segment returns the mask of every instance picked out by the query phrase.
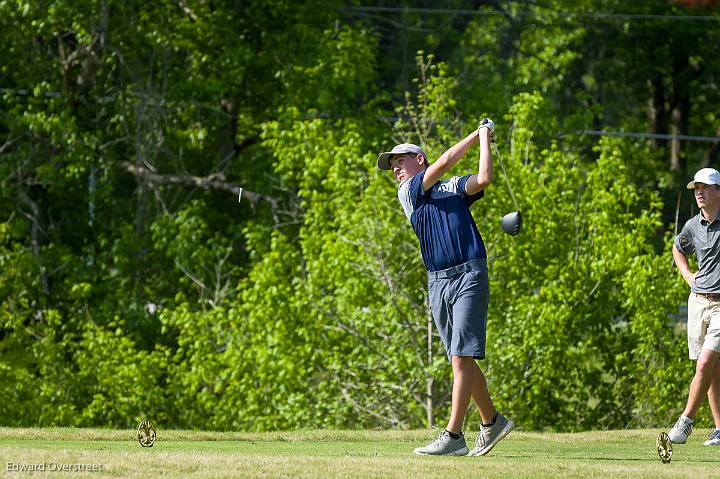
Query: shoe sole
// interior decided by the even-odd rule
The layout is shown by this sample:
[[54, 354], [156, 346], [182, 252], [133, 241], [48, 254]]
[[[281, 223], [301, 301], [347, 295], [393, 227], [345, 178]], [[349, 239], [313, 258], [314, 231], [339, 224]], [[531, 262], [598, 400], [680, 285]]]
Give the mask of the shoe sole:
[[464, 456], [468, 454], [469, 450], [467, 447], [465, 447], [456, 451], [451, 451], [446, 453], [440, 454], [436, 454], [421, 452], [414, 450], [413, 453], [417, 455], [428, 456]]
[[720, 446], [720, 439], [712, 439], [714, 440], [709, 440], [704, 442], [704, 446]]
[[496, 438], [496, 439], [483, 449], [478, 449], [476, 446], [467, 456], [480, 456], [488, 454], [495, 446], [498, 443], [510, 433], [514, 427], [513, 421], [509, 420], [507, 424]]

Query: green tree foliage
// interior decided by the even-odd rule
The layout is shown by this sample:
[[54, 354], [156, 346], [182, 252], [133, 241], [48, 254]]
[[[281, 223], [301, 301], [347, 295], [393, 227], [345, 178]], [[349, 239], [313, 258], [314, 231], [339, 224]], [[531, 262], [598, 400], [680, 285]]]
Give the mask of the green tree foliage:
[[[513, 241], [501, 236], [489, 237], [493, 273], [491, 316], [499, 322], [490, 332], [496, 337], [497, 362], [490, 359], [490, 371], [504, 371], [504, 381], [492, 386], [500, 389], [521, 422], [534, 428], [579, 429], [597, 426], [611, 428], [618, 423], [640, 422], [634, 407], [658, 407], [645, 392], [655, 381], [648, 377], [648, 364], [661, 371], [682, 352], [681, 337], [674, 337], [670, 328], [673, 309], [682, 299], [676, 276], [670, 267], [667, 245], [659, 256], [655, 247], [657, 233], [662, 227], [657, 192], [637, 187], [631, 180], [628, 167], [648, 154], [647, 147], [630, 146], [616, 140], [602, 140], [595, 149], [596, 160], [588, 163], [574, 153], [562, 152], [556, 144], [539, 151], [534, 148], [528, 127], [544, 116], [545, 104], [539, 94], [519, 96], [511, 110], [514, 132], [511, 141], [522, 146], [508, 148], [512, 154], [505, 164], [516, 185], [527, 224], [523, 234]], [[664, 354], [660, 355], [649, 346], [658, 347], [657, 338], [664, 337]], [[681, 384], [675, 383], [674, 393], [680, 394]], [[501, 210], [493, 212], [491, 218], [500, 216]]]
[[[686, 357], [682, 306], [688, 289], [671, 266], [670, 249], [680, 186], [695, 166], [716, 164], [717, 144], [577, 135], [577, 131], [604, 129], [713, 136], [717, 134], [718, 68], [713, 56], [718, 33], [716, 8], [689, 9], [678, 2], [560, 1], [462, 2], [378, 2], [364, 10], [355, 2], [229, 1], [0, 1], [0, 357], [0, 417], [4, 425], [61, 425], [131, 427], [147, 416], [166, 427], [248, 430], [309, 428], [416, 427], [442, 421], [449, 412], [450, 369], [428, 313], [425, 276], [416, 238], [396, 199], [396, 182], [375, 168], [376, 153], [404, 141], [416, 142], [434, 159], [488, 115], [498, 121], [497, 144], [526, 221], [521, 236], [509, 237], [499, 229], [499, 217], [514, 208], [496, 156], [496, 180], [472, 210], [488, 248], [491, 278], [488, 359], [482, 363], [498, 406], [527, 429], [576, 430], [666, 424], [678, 413], [693, 369]], [[471, 151], [452, 174], [468, 174], [477, 168], [477, 151]], [[690, 198], [680, 200], [679, 221], [691, 215]]]

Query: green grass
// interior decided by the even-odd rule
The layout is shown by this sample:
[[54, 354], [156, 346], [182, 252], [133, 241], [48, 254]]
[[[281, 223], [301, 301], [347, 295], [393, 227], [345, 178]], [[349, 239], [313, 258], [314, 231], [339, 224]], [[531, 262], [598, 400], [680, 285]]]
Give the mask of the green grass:
[[[611, 431], [565, 434], [513, 432], [486, 457], [419, 457], [412, 454], [412, 448], [424, 444], [435, 435], [435, 431], [325, 431], [258, 433], [224, 433], [166, 430], [158, 429], [158, 440], [152, 448], [142, 448], [136, 440], [135, 431], [117, 430], [56, 428], [30, 429], [0, 428], [0, 477], [159, 477], [163, 479], [193, 477], [332, 478], [407, 478], [414, 479], [460, 477], [486, 478], [561, 477], [701, 478], [717, 476], [720, 472], [720, 447], [704, 447], [702, 443], [709, 430], [695, 430], [687, 445], [676, 445], [671, 464], [661, 464], [655, 449], [656, 430]], [[102, 472], [50, 472], [50, 464], [101, 464]], [[45, 464], [45, 472], [8, 472], [8, 464]]]

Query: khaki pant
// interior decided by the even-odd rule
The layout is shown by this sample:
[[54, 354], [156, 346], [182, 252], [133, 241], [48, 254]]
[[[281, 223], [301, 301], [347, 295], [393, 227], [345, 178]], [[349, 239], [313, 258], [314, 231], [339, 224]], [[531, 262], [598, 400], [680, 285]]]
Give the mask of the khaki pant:
[[720, 352], [720, 300], [711, 300], [694, 293], [691, 293], [688, 300], [688, 322], [687, 327], [689, 356], [691, 360], [697, 360], [700, 354], [702, 348], [708, 349]]

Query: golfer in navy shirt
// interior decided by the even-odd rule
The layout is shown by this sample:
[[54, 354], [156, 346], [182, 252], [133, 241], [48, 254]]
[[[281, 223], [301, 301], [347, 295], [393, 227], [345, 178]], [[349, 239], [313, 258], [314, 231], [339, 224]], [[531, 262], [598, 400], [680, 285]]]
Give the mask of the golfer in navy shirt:
[[[425, 455], [485, 455], [512, 430], [514, 423], [496, 411], [488, 391], [486, 379], [475, 359], [485, 359], [486, 326], [489, 297], [487, 259], [484, 243], [469, 209], [474, 202], [482, 198], [493, 177], [490, 143], [495, 123], [485, 118], [476, 130], [449, 149], [430, 165], [422, 149], [416, 145], [407, 143], [395, 146], [392, 150], [379, 155], [377, 164], [380, 169], [391, 170], [399, 183], [398, 196], [404, 211], [419, 239], [422, 258], [428, 274], [429, 297], [433, 318], [453, 369], [451, 416], [445, 430], [425, 447], [415, 448], [414, 453]], [[478, 406], [482, 422], [474, 448], [469, 452], [461, 429], [471, 397]], [[480, 143], [478, 173], [442, 180], [443, 176], [463, 157], [470, 148]]]

